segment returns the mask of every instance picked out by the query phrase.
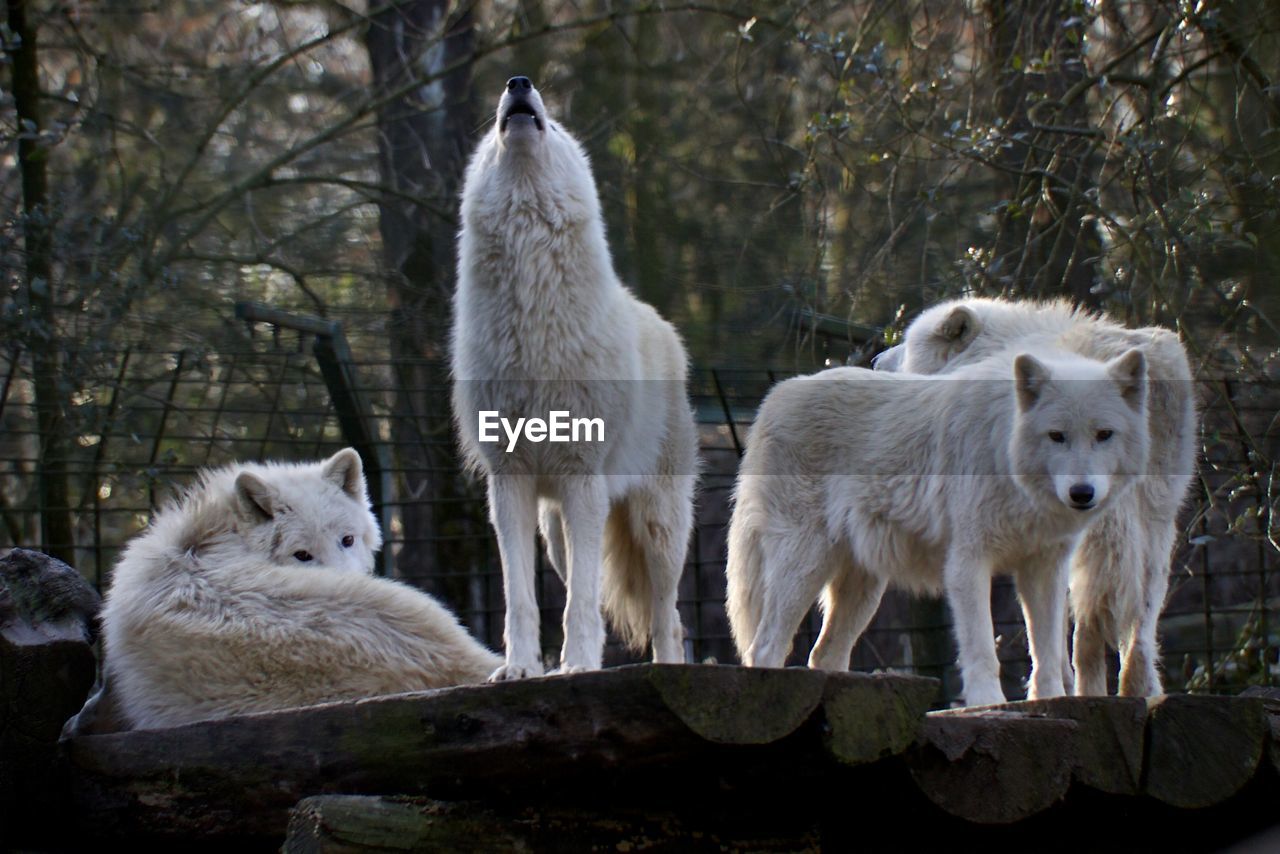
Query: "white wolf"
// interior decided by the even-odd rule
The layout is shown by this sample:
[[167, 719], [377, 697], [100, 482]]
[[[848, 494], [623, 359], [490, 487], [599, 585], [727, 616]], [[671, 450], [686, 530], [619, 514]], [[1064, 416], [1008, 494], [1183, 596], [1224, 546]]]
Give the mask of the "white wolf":
[[[683, 635], [675, 601], [691, 526], [696, 463], [696, 428], [685, 392], [687, 367], [684, 347], [673, 327], [623, 286], [613, 271], [590, 165], [578, 143], [548, 115], [541, 98], [526, 77], [514, 77], [500, 99], [495, 125], [478, 147], [465, 173], [452, 347], [454, 415], [464, 453], [487, 477], [490, 514], [497, 536], [504, 579], [506, 662], [491, 679], [514, 679], [542, 674], [534, 583], [535, 518], [550, 559], [567, 586], [561, 673], [600, 668], [605, 636], [601, 607], [629, 645], [642, 650], [652, 638], [654, 661], [683, 662]], [[482, 443], [478, 415], [485, 410], [528, 418], [558, 411], [604, 420], [603, 441], [562, 444], [524, 442], [509, 451], [507, 443]]]
[[734, 637], [744, 664], [781, 667], [801, 618], [822, 590], [823, 627], [809, 658], [810, 667], [847, 670], [852, 647], [871, 619], [888, 582], [917, 591], [944, 590], [953, 613], [966, 703], [974, 705], [1003, 702], [990, 608], [991, 576], [997, 572], [1014, 574], [1034, 657], [1029, 695], [1040, 698], [1062, 695], [1068, 559], [1080, 535], [1100, 509], [1124, 494], [1147, 460], [1146, 367], [1142, 353], [1134, 350], [1106, 363], [1044, 350], [1035, 356], [997, 357], [954, 372], [946, 379], [841, 368], [783, 382], [766, 396], [753, 426], [739, 476], [729, 534], [728, 609]]
[[1126, 329], [1102, 317], [1077, 310], [1064, 302], [1016, 302], [986, 299], [969, 299], [940, 304], [922, 313], [907, 329], [902, 343], [878, 357], [876, 368], [934, 374], [983, 360], [998, 352], [1057, 347], [1094, 359], [1107, 359], [1136, 346], [1147, 356], [1150, 385], [1150, 464], [1134, 490], [1111, 505], [1097, 525], [1090, 528], [1073, 560], [1070, 601], [1076, 625], [1074, 639], [1075, 691], [1082, 696], [1106, 694], [1106, 645], [1121, 650], [1119, 690], [1122, 695], [1147, 696], [1162, 693], [1156, 627], [1165, 599], [1178, 516], [1195, 473], [1196, 401], [1186, 353], [1175, 332], [1162, 328]]
[[151, 728], [243, 713], [482, 681], [501, 660], [470, 637], [451, 614], [428, 595], [403, 584], [369, 575], [381, 537], [369, 508], [359, 455], [347, 448], [320, 464], [244, 464], [205, 473], [189, 492], [156, 514], [148, 529], [129, 543], [115, 568], [102, 615], [108, 704], [134, 728]]

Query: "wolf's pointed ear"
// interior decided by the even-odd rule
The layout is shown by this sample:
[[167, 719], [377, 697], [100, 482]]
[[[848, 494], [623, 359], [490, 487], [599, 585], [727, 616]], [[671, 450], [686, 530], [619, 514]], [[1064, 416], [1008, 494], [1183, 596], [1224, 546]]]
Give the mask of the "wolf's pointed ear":
[[1017, 356], [1014, 361], [1014, 373], [1017, 399], [1019, 410], [1024, 411], [1031, 409], [1039, 399], [1050, 376], [1048, 369], [1044, 364], [1029, 354], [1024, 353]]
[[934, 333], [936, 337], [946, 342], [953, 351], [962, 351], [968, 346], [980, 331], [981, 323], [977, 315], [968, 307], [964, 305], [956, 305], [951, 310], [938, 324], [935, 328]]
[[365, 488], [361, 458], [353, 448], [345, 448], [332, 456], [323, 464], [322, 475], [325, 479], [333, 483], [354, 499], [361, 500], [365, 499]]
[[1135, 348], [1110, 361], [1107, 366], [1109, 374], [1116, 383], [1124, 400], [1136, 411], [1142, 411], [1146, 404], [1148, 378], [1146, 357], [1142, 350]]
[[258, 524], [271, 519], [275, 514], [277, 495], [274, 489], [254, 474], [246, 471], [238, 475], [235, 482], [236, 512], [241, 519], [252, 524]]

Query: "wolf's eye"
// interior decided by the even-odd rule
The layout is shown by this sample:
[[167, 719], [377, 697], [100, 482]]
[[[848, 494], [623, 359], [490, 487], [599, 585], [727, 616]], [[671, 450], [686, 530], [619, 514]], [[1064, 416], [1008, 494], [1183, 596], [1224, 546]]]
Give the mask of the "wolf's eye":
[[349, 548], [353, 545], [355, 540], [353, 535], [348, 534], [342, 538], [341, 543], [344, 548]]
[[1110, 439], [1113, 435], [1113, 431], [1109, 429], [1098, 430], [1096, 434], [1096, 440], [1099, 442], [1104, 442]]
[[1048, 436], [1052, 442], [1062, 444], [1060, 443], [1065, 443], [1066, 439], [1064, 432], [1053, 430], [1055, 431], [1049, 431]]
[[293, 557], [300, 562], [308, 562], [313, 560], [313, 556], [306, 550], [298, 550], [293, 553]]

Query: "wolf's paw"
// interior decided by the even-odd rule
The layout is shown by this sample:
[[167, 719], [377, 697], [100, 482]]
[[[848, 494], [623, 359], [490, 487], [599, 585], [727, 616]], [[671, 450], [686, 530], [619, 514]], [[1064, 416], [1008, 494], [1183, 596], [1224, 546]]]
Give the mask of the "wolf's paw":
[[552, 675], [565, 675], [589, 672], [601, 669], [598, 667], [594, 667], [587, 665], [563, 665], [552, 672]]
[[488, 681], [492, 683], [517, 680], [542, 676], [544, 671], [538, 663], [526, 664], [507, 663], [499, 667], [489, 676]]
[[1007, 702], [1003, 692], [998, 688], [993, 689], [968, 691], [964, 691], [964, 706], [982, 706], [1003, 704]]
[[1028, 688], [1027, 695], [1027, 700], [1039, 700], [1060, 697], [1069, 694], [1059, 682], [1049, 685], [1037, 684], [1033, 681]]
[[1164, 693], [1159, 674], [1152, 668], [1136, 673], [1122, 668], [1119, 680], [1119, 692], [1120, 696], [1145, 697], [1154, 696]]
[[1068, 693], [1063, 684], [1061, 669], [1056, 667], [1046, 671], [1037, 669], [1033, 664], [1032, 673], [1027, 685], [1027, 700], [1039, 700], [1060, 697]]

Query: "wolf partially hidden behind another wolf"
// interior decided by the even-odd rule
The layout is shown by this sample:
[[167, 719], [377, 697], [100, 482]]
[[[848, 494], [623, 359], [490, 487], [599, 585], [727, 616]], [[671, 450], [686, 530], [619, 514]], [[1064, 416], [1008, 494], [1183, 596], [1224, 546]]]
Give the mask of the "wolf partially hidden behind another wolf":
[[1145, 353], [1149, 371], [1150, 461], [1134, 490], [1116, 500], [1087, 532], [1072, 559], [1070, 602], [1075, 624], [1073, 652], [1075, 692], [1081, 695], [1107, 694], [1106, 646], [1120, 650], [1119, 694], [1146, 697], [1162, 693], [1156, 627], [1166, 596], [1178, 517], [1194, 477], [1197, 409], [1188, 357], [1175, 332], [1159, 327], [1130, 329], [1062, 302], [1012, 301], [974, 298], [943, 303], [926, 310], [906, 328], [902, 343], [877, 357], [876, 369], [944, 375], [1002, 353], [1057, 347], [1090, 358], [1109, 359], [1133, 347]]
[[370, 575], [381, 536], [369, 507], [360, 457], [346, 448], [323, 462], [308, 464], [243, 464], [205, 473], [189, 491], [156, 514], [147, 530], [130, 542], [116, 565], [102, 614], [105, 658], [105, 688], [71, 727], [71, 732], [173, 726], [204, 719], [483, 681], [502, 660], [473, 639], [448, 611], [428, 595], [406, 585]]

